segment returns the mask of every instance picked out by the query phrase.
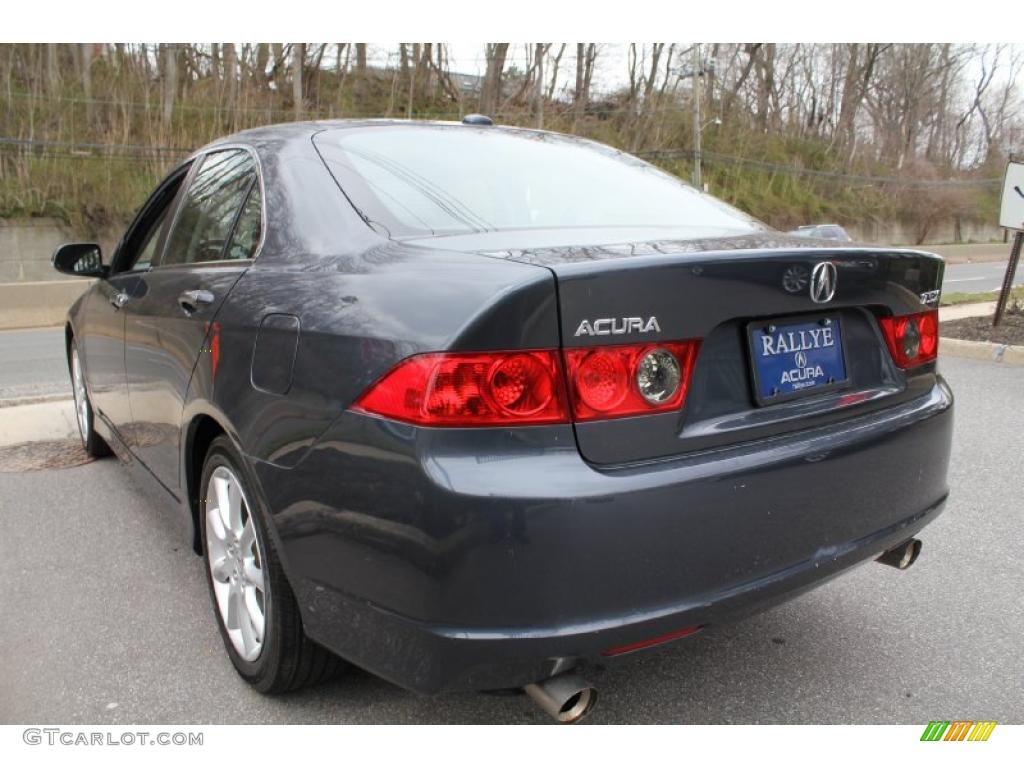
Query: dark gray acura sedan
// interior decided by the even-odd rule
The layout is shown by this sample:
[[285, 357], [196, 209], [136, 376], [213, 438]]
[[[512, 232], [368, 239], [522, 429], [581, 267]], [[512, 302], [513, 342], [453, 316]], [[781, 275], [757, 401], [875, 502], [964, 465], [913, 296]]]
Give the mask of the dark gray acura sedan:
[[377, 121], [301, 123], [246, 131], [204, 147], [172, 172], [145, 202], [108, 263], [93, 243], [62, 246], [53, 257], [58, 271], [99, 279], [71, 308], [65, 331], [81, 436], [93, 456], [113, 450], [169, 507], [205, 564], [216, 621], [237, 672], [261, 692], [279, 692], [327, 678], [349, 661], [411, 690], [523, 688], [561, 722], [580, 719], [597, 695], [581, 676], [589, 663], [668, 642], [779, 602], [868, 559], [907, 568], [921, 549], [916, 535], [945, 504], [952, 421], [952, 394], [936, 369], [941, 258], [917, 251], [848, 246], [782, 235], [628, 154], [573, 137], [490, 125], [479, 118], [466, 124]]

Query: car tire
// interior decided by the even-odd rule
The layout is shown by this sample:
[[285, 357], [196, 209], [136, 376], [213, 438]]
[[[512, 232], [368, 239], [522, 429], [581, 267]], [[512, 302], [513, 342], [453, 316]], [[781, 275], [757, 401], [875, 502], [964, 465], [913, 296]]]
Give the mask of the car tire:
[[90, 457], [101, 458], [111, 454], [111, 448], [94, 429], [94, 412], [89, 399], [79, 353], [76, 342], [72, 340], [69, 352], [69, 370], [71, 377], [76, 418], [84, 450]]
[[297, 602], [284, 573], [274, 542], [268, 531], [267, 517], [247, 475], [240, 455], [226, 435], [212, 441], [205, 459], [200, 488], [200, 526], [207, 581], [217, 623], [228, 654], [239, 675], [261, 693], [275, 694], [322, 682], [334, 676], [347, 665], [343, 660], [307, 638], [304, 632]]

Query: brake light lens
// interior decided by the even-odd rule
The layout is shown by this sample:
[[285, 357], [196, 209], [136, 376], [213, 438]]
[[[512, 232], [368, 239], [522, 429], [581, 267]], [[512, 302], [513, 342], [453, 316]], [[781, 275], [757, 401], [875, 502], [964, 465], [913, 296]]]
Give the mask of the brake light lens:
[[609, 649], [602, 652], [601, 655], [607, 657], [612, 657], [652, 647], [678, 639], [692, 635], [703, 629], [705, 625], [696, 625], [630, 644]]
[[553, 350], [474, 353], [433, 353], [414, 356], [401, 362], [357, 400], [353, 409], [423, 426], [464, 427], [566, 423], [570, 420], [559, 354]]
[[692, 341], [612, 346], [564, 350], [570, 400], [574, 421], [587, 421], [678, 410], [684, 403], [699, 343]]
[[908, 369], [934, 360], [937, 356], [939, 334], [937, 309], [920, 313], [895, 317], [884, 317], [879, 320], [887, 345], [894, 361], [899, 368]]

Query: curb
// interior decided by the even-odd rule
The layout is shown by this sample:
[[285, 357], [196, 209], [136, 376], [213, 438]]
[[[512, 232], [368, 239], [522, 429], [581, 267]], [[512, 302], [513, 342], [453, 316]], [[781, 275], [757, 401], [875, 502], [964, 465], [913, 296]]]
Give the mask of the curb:
[[974, 341], [944, 337], [940, 337], [940, 356], [947, 355], [953, 357], [983, 360], [1014, 365], [1024, 365], [1024, 346], [1019, 346], [1000, 344], [990, 342]]
[[67, 392], [10, 398], [0, 398], [0, 409], [19, 406], [73, 399]]
[[62, 440], [77, 434], [78, 429], [73, 401], [65, 396], [59, 399], [30, 403], [21, 403], [16, 407], [0, 408], [0, 447], [33, 442]]
[[942, 306], [939, 309], [939, 316], [940, 322], [949, 322], [965, 318], [991, 315], [995, 312], [996, 301], [970, 303]]

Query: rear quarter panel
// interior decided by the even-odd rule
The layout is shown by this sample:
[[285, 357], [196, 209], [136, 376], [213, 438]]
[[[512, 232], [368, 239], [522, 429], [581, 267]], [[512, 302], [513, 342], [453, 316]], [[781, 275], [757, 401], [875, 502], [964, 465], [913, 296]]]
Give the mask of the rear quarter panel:
[[[548, 270], [473, 256], [396, 248], [381, 249], [362, 255], [321, 259], [315, 266], [295, 270], [257, 264], [238, 281], [217, 317], [218, 353], [215, 369], [212, 355], [203, 355], [193, 378], [191, 401], [207, 400], [232, 424], [244, 452], [255, 460], [292, 467], [326, 429], [371, 384], [403, 358], [422, 351], [558, 347], [558, 323], [553, 276]], [[251, 380], [254, 348], [262, 319], [271, 314], [291, 315], [299, 320], [290, 388], [284, 394], [258, 389]], [[288, 332], [265, 328], [263, 334]]]

